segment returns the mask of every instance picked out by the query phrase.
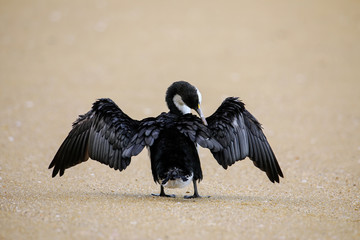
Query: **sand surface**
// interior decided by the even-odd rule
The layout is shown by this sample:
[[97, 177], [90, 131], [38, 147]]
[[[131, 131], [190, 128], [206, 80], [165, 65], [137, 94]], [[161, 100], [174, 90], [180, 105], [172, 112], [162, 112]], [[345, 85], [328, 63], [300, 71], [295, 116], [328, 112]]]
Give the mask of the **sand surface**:
[[[220, 1], [85, 1], [0, 1], [0, 239], [360, 239], [360, 1]], [[178, 195], [172, 199], [156, 198], [149, 195], [160, 190], [152, 179], [149, 160], [146, 151], [134, 158], [127, 170], [121, 173], [92, 160], [67, 170], [63, 177], [53, 179], [47, 167], [77, 116], [89, 110], [93, 101], [101, 97], [110, 97], [130, 116], [137, 119], [156, 115], [165, 110], [164, 95], [169, 84], [178, 80], [187, 80], [199, 88], [203, 96], [203, 110], [206, 116], [212, 114], [226, 96], [239, 96], [263, 125], [265, 133], [277, 156], [285, 176], [279, 184], [273, 184], [247, 158], [224, 171], [205, 148], [200, 150], [204, 179], [199, 185], [199, 194], [212, 197], [186, 201], [182, 197], [192, 191], [192, 187], [167, 192]]]

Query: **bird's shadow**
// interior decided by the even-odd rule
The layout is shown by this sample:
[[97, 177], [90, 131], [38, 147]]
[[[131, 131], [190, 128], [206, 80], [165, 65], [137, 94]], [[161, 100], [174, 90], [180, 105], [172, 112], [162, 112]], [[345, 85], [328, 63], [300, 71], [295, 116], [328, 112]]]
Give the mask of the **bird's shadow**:
[[185, 203], [198, 202], [232, 202], [255, 203], [272, 201], [273, 199], [268, 196], [260, 196], [238, 195], [232, 194], [224, 195], [214, 194], [210, 196], [204, 195], [200, 198], [195, 198], [187, 199], [183, 197], [185, 196], [180, 194], [173, 197], [165, 197], [155, 196], [150, 193], [128, 193], [109, 191], [87, 191], [85, 190], [81, 192], [77, 191], [59, 192], [52, 192], [42, 193], [48, 197], [52, 194], [52, 198], [67, 200], [80, 201], [102, 201], [100, 202], [116, 200], [114, 201], [120, 201], [137, 202], [141, 201], [156, 202], [173, 202], [177, 203], [181, 202]]

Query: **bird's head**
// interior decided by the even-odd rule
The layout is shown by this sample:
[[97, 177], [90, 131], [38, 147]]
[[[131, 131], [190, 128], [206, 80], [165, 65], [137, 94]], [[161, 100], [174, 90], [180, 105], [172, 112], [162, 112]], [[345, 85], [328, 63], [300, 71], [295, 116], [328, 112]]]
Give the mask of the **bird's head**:
[[200, 106], [202, 98], [200, 91], [196, 87], [185, 81], [177, 81], [172, 84], [167, 90], [166, 95], [166, 101], [170, 112], [181, 115], [181, 114], [185, 114], [190, 113], [192, 109], [196, 111], [202, 120], [205, 125], [207, 125], [206, 120], [201, 110]]

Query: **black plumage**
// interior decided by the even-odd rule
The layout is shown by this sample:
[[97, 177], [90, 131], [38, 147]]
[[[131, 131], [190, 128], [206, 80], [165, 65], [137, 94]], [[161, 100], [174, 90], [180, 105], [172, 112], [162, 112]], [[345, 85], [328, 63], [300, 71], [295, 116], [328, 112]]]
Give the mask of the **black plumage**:
[[[181, 81], [171, 84], [166, 93], [166, 101], [170, 111], [155, 117], [146, 118], [140, 121], [129, 118], [111, 99], [100, 99], [94, 103], [91, 110], [77, 119], [73, 124], [72, 129], [60, 147], [48, 168], [54, 167], [52, 176], [63, 175], [66, 169], [85, 161], [89, 158], [96, 160], [116, 170], [122, 171], [130, 164], [132, 156], [137, 156], [146, 146], [150, 152], [151, 165], [154, 181], [161, 185], [160, 196], [167, 196], [164, 191], [164, 187], [182, 187], [193, 181], [194, 195], [188, 197], [199, 197], [196, 183], [202, 179], [201, 165], [197, 150], [197, 145], [209, 149], [219, 164], [225, 169], [238, 161], [248, 157], [253, 161], [254, 165], [264, 171], [272, 182], [279, 182], [279, 176], [284, 177], [282, 172], [275, 156], [263, 132], [260, 123], [245, 108], [244, 103], [234, 97], [226, 98], [218, 109], [209, 117], [205, 119], [200, 109], [201, 95], [197, 88], [186, 82]], [[200, 118], [190, 113], [191, 108], [199, 114]]]

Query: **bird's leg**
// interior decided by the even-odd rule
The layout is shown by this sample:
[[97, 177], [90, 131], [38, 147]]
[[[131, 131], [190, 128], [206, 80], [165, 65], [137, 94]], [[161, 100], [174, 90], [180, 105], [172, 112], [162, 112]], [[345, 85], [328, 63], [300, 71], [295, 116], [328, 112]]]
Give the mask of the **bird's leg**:
[[197, 183], [195, 179], [193, 179], [194, 193], [192, 196], [184, 196], [185, 199], [200, 198], [201, 198], [201, 197], [198, 192], [197, 187]]
[[175, 198], [175, 195], [171, 194], [172, 195], [165, 194], [164, 188], [161, 184], [160, 189], [160, 194], [150, 194], [153, 196], [166, 197], [170, 197]]

